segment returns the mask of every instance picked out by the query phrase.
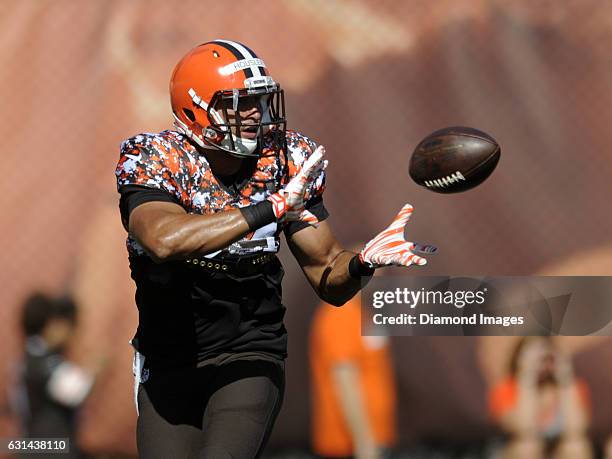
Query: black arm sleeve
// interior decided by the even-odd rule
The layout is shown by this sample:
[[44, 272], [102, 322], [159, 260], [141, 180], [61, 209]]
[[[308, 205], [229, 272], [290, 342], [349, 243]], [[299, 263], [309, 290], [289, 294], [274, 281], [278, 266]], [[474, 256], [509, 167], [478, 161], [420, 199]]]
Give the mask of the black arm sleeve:
[[[306, 203], [305, 208], [315, 215], [319, 221], [323, 221], [328, 218], [329, 214], [323, 203], [323, 198], [320, 196], [310, 200]], [[284, 229], [285, 236], [288, 237], [297, 232], [309, 226], [307, 223], [300, 221], [296, 221], [294, 222], [288, 222]]]
[[176, 203], [180, 205], [177, 199], [164, 190], [135, 185], [127, 185], [119, 188], [120, 198], [119, 206], [122, 220], [127, 225], [129, 221], [129, 216], [134, 209], [140, 205], [149, 202], [155, 201]]

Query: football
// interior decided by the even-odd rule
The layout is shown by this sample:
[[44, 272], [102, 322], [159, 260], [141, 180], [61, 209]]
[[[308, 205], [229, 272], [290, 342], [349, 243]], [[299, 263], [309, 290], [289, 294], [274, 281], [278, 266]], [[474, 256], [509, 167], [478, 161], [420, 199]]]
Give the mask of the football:
[[432, 191], [442, 193], [453, 193], [465, 191], [475, 187], [480, 184], [489, 177], [497, 165], [500, 158], [501, 150], [499, 145], [493, 137], [477, 129], [466, 127], [448, 127], [434, 132], [423, 139], [416, 147], [410, 160], [409, 173], [412, 179], [418, 184]]

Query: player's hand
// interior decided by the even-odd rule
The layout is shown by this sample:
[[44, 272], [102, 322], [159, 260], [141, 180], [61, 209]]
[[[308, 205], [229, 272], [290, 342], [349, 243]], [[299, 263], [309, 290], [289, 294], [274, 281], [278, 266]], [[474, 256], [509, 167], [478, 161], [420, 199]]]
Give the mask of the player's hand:
[[404, 235], [405, 226], [412, 214], [414, 208], [409, 204], [405, 204], [390, 225], [373, 239], [369, 241], [359, 254], [359, 258], [362, 263], [370, 267], [375, 268], [386, 266], [409, 266], [413, 264], [420, 266], [427, 264], [427, 260], [415, 254], [417, 250], [421, 252], [432, 253], [436, 251], [436, 248], [430, 245], [419, 245], [405, 240]]
[[528, 384], [533, 385], [537, 383], [538, 375], [541, 364], [546, 356], [547, 350], [541, 339], [527, 341], [518, 358], [517, 374], [520, 380]]
[[274, 213], [278, 221], [303, 221], [311, 225], [316, 226], [319, 222], [315, 215], [305, 209], [305, 205], [304, 198], [307, 191], [317, 178], [320, 172], [327, 167], [327, 161], [323, 159], [325, 152], [324, 146], [319, 146], [309, 158], [305, 162], [295, 177], [292, 178], [286, 186], [278, 192], [268, 197], [268, 200], [272, 202]]

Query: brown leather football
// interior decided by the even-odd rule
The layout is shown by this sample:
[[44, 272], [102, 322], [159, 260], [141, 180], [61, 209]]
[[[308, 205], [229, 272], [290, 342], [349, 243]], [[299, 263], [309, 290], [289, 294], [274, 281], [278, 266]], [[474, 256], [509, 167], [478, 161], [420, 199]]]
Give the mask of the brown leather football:
[[418, 184], [432, 191], [443, 193], [452, 193], [461, 192], [473, 188], [483, 182], [494, 170], [499, 160], [501, 151], [499, 144], [488, 134], [473, 128], [459, 126], [445, 128], [434, 132], [422, 140], [417, 146], [410, 160], [409, 173], [412, 179]]

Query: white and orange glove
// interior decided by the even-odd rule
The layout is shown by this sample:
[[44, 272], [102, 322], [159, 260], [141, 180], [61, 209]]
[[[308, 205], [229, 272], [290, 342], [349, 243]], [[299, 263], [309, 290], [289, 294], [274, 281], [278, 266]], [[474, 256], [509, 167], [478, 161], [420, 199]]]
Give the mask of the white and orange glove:
[[319, 175], [327, 166], [327, 161], [323, 159], [325, 152], [325, 148], [319, 145], [314, 152], [305, 162], [295, 177], [293, 177], [285, 187], [267, 198], [272, 203], [274, 215], [278, 221], [288, 222], [291, 221], [303, 221], [311, 225], [315, 226], [319, 223], [317, 217], [309, 211], [305, 209], [305, 195], [307, 191], [316, 180]]
[[414, 252], [432, 253], [437, 250], [434, 246], [428, 245], [423, 245], [406, 241], [404, 237], [404, 229], [413, 212], [413, 207], [409, 204], [405, 204], [389, 226], [370, 241], [365, 246], [358, 255], [360, 262], [364, 265], [370, 268], [376, 268], [386, 266], [409, 266], [413, 264], [420, 266], [427, 264], [427, 260], [415, 254]]

